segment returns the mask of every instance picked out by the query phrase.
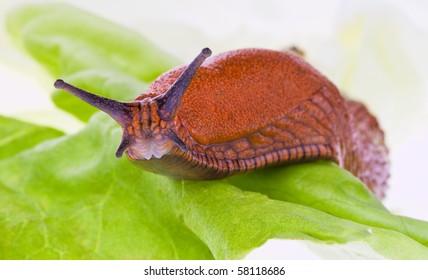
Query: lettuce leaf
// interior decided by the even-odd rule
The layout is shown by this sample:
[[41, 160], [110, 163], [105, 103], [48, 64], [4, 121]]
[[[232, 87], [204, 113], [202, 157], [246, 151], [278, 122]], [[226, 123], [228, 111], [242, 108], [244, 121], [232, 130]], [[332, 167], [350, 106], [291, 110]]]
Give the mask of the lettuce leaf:
[[[393, 230], [404, 234], [428, 247], [428, 230], [426, 222], [397, 215], [392, 215], [381, 203], [374, 194], [368, 191], [362, 182], [346, 171], [339, 168], [332, 162], [319, 162], [316, 169], [302, 168], [302, 165], [296, 165], [285, 168], [279, 168], [274, 174], [269, 170], [262, 170], [243, 176], [231, 177], [228, 181], [244, 190], [262, 193], [273, 199], [295, 203], [311, 207], [338, 217], [370, 226]], [[320, 189], [320, 181], [324, 183]]]
[[39, 143], [49, 139], [55, 138], [63, 135], [63, 133], [57, 130], [50, 128], [27, 123], [6, 117], [0, 116], [0, 159], [7, 158], [12, 156], [24, 150], [31, 148]]
[[[8, 141], [17, 150], [0, 161], [0, 259], [240, 259], [271, 238], [281, 238], [307, 240], [327, 250], [344, 243], [348, 258], [428, 259], [428, 223], [391, 214], [359, 180], [333, 163], [322, 161], [268, 169], [216, 181], [180, 181], [149, 173], [130, 166], [126, 159], [115, 159], [113, 155], [121, 137], [121, 129], [108, 117], [85, 108], [86, 104], [59, 91], [55, 96], [57, 104], [84, 120], [90, 119], [88, 125], [78, 133], [42, 142], [36, 141], [31, 145], [20, 145], [23, 138], [33, 139], [38, 130], [6, 140], [10, 133], [0, 133], [0, 143]], [[70, 6], [53, 4], [24, 7], [11, 13], [8, 18], [8, 27], [18, 43], [26, 48], [30, 54], [54, 75], [53, 80], [59, 75], [78, 86], [119, 99], [135, 95], [135, 90], [164, 70], [173, 60], [136, 34]], [[14, 120], [6, 119], [0, 123], [0, 131], [14, 126]], [[146, 48], [131, 49], [125, 42], [130, 41]], [[115, 35], [115, 40], [106, 40], [101, 34]], [[159, 66], [151, 68], [160, 58]], [[371, 251], [363, 251], [367, 246]]]

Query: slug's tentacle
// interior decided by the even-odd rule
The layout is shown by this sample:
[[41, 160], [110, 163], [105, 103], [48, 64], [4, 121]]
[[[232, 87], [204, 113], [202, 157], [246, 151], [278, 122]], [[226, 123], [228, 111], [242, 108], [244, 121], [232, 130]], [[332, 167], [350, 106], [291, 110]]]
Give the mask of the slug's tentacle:
[[122, 127], [126, 127], [129, 123], [129, 104], [127, 103], [114, 100], [94, 94], [84, 90], [80, 89], [69, 84], [60, 79], [57, 79], [54, 84], [55, 88], [64, 90], [70, 93], [86, 102], [91, 105], [103, 111], [109, 115], [119, 123]]
[[158, 96], [155, 100], [158, 104], [159, 109], [159, 113], [164, 120], [171, 120], [175, 117], [177, 109], [183, 96], [190, 84], [197, 71], [201, 65], [212, 53], [209, 48], [204, 48], [201, 52], [187, 67], [182, 73], [172, 86], [163, 94]]
[[122, 156], [124, 152], [128, 147], [131, 143], [131, 140], [127, 133], [124, 133], [122, 137], [122, 139], [117, 149], [115, 154], [117, 158], [123, 157]]
[[122, 126], [123, 130], [123, 134], [121, 142], [116, 152], [116, 157], [121, 157], [126, 149], [134, 141], [126, 131], [126, 128], [133, 125], [132, 120], [132, 115], [135, 108], [138, 108], [138, 102], [122, 102], [103, 97], [78, 88], [71, 85], [60, 79], [57, 79], [54, 84], [55, 88], [64, 90], [70, 93], [86, 102], [91, 105], [103, 111], [109, 115]]

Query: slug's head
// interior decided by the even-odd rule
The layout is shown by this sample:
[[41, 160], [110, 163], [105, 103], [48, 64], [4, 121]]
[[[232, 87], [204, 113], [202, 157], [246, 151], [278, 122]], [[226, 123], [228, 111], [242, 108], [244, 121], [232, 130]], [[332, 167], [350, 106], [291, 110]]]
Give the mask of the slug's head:
[[142, 100], [127, 102], [121, 102], [96, 95], [75, 87], [61, 80], [57, 80], [54, 85], [58, 89], [62, 89], [72, 94], [108, 114], [122, 126], [123, 130], [122, 140], [116, 152], [116, 157], [121, 157], [125, 151], [130, 159], [135, 160], [147, 160], [153, 158], [159, 158], [168, 153], [174, 144], [184, 149], [186, 145], [176, 136], [173, 126], [173, 121], [182, 98], [198, 69], [205, 59], [211, 55], [211, 49], [205, 48], [187, 67], [171, 87], [164, 93], [152, 98], [148, 97]]

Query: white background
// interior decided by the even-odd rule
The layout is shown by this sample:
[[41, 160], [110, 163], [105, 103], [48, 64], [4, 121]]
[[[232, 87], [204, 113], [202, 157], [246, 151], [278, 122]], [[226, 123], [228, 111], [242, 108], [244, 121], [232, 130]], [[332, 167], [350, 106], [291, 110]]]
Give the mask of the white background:
[[[162, 48], [185, 62], [190, 61], [201, 48], [208, 46], [216, 53], [238, 48], [253, 47], [280, 49], [296, 44], [306, 52], [308, 61], [327, 76], [348, 95], [365, 102], [380, 121], [385, 130], [391, 155], [391, 172], [390, 189], [384, 202], [389, 209], [397, 214], [428, 220], [428, 186], [427, 182], [428, 134], [428, 1], [343, 1], [339, 0], [319, 1], [242, 1], [175, 1], [171, 0], [155, 1], [94, 1], [75, 0], [67, 1], [139, 32]], [[53, 126], [71, 133], [77, 131], [83, 124], [54, 108], [49, 99], [53, 80], [35, 63], [12, 44], [4, 28], [4, 14], [12, 7], [41, 1], [20, 1], [3, 0], [0, 5], [0, 114]], [[272, 240], [250, 254], [247, 258], [281, 258], [295, 259], [318, 258], [298, 241]]]
[[[297, 261], [287, 260], [289, 261], [125, 261], [85, 261], [40, 261], [26, 262], [10, 261], [0, 262], [1, 275], [14, 275], [10, 279], [74, 280], [99, 279], [125, 279], [129, 280], [154, 279], [160, 280], [167, 279], [210, 279], [243, 279], [250, 280], [285, 279], [289, 280], [306, 279], [332, 280], [388, 279], [424, 279], [426, 272], [426, 263], [422, 262], [396, 261], [392, 262], [380, 261]], [[182, 269], [186, 267], [190, 269], [198, 269], [200, 265], [207, 274], [209, 269], [228, 269], [228, 276], [145, 276], [146, 269], [160, 269], [164, 268], [175, 269]], [[239, 267], [284, 267], [285, 274], [281, 276], [238, 276]]]

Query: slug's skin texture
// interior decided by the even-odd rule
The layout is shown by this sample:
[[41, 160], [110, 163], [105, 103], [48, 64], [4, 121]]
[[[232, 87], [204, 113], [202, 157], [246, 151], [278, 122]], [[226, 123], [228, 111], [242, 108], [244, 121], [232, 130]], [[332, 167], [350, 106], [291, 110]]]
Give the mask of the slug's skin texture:
[[377, 121], [362, 104], [345, 99], [331, 82], [301, 58], [291, 53], [260, 49], [242, 49], [221, 54], [208, 59], [198, 68], [181, 98], [174, 96], [165, 106], [165, 92], [171, 89], [183, 72], [187, 73], [186, 66], [177, 67], [160, 76], [147, 90], [132, 102], [127, 103], [127, 112], [118, 117], [111, 114], [123, 127], [124, 135], [120, 149], [133, 162], [147, 170], [180, 179], [202, 180], [222, 178], [234, 174], [275, 165], [322, 159], [331, 159], [358, 177], [379, 197], [383, 197], [389, 176], [387, 150], [384, 144], [384, 136]]

